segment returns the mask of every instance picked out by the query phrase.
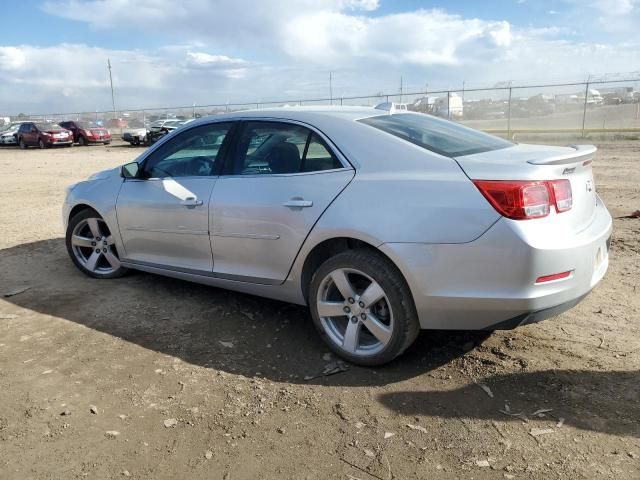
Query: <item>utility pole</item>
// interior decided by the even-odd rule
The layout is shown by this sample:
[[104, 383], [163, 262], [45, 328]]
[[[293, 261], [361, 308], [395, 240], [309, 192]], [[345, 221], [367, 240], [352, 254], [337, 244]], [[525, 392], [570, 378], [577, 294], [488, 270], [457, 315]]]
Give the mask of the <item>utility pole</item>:
[[332, 79], [332, 73], [330, 70], [329, 75], [329, 81], [330, 99], [330, 103], [332, 106], [333, 102], [333, 98]]
[[112, 77], [110, 60], [108, 57], [108, 66], [110, 82], [111, 92], [112, 101], [112, 105], [114, 117], [114, 120], [116, 117], [116, 109], [115, 104], [114, 93]]
[[402, 103], [403, 85], [403, 78], [404, 77], [400, 76], [400, 103]]
[[582, 130], [582, 138], [586, 137], [585, 136], [585, 128], [587, 111], [587, 107], [589, 92], [589, 88], [590, 82], [592, 78], [592, 75], [588, 75], [587, 81], [585, 87], [585, 93], [583, 109]]

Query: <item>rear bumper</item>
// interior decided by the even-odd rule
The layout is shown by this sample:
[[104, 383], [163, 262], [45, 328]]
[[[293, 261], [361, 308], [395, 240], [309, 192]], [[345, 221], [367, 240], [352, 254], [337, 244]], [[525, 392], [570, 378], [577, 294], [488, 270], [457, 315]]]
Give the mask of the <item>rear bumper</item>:
[[[591, 291], [603, 277], [608, 267], [608, 251], [607, 244], [612, 228], [612, 218], [599, 198], [593, 219], [589, 226], [577, 234], [531, 240], [515, 221], [501, 218], [481, 237], [470, 243], [439, 245], [396, 243], [383, 244], [381, 248], [399, 267], [406, 278], [413, 295], [422, 328], [429, 329], [454, 329], [473, 330], [513, 328], [524, 323], [530, 323], [554, 316], [574, 306]], [[571, 270], [569, 277], [540, 284], [535, 284], [538, 277]]]
[[137, 134], [133, 134], [126, 132], [122, 135], [122, 140], [130, 143], [135, 142], [140, 142], [144, 141], [145, 137], [144, 135], [142, 136]]

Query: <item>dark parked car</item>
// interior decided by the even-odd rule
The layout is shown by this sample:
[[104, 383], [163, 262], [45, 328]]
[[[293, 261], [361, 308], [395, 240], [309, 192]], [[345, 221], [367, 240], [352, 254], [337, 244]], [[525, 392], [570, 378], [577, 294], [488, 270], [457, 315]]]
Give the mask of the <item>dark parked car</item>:
[[21, 149], [25, 149], [29, 146], [37, 146], [42, 149], [57, 145], [63, 145], [69, 147], [73, 146], [73, 135], [71, 131], [67, 130], [56, 124], [50, 123], [28, 122], [21, 125], [17, 133], [17, 141]]
[[111, 143], [111, 133], [105, 128], [100, 126], [93, 122], [88, 122], [65, 121], [60, 122], [60, 126], [71, 131], [73, 134], [74, 142], [77, 142], [80, 146], [85, 145], [99, 143], [103, 143], [106, 145]]

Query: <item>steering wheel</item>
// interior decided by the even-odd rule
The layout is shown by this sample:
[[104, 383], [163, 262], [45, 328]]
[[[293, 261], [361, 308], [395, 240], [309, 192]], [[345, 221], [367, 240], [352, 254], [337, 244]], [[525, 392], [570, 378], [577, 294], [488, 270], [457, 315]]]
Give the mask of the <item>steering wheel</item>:
[[214, 163], [209, 157], [205, 156], [196, 156], [191, 159], [188, 163], [187, 170], [188, 168], [188, 174], [194, 176], [210, 176], [213, 171]]

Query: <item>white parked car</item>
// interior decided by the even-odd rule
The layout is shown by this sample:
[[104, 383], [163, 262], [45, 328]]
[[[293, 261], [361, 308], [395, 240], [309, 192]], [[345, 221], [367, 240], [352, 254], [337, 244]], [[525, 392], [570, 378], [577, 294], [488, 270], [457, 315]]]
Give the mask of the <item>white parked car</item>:
[[0, 133], [0, 145], [17, 145], [17, 133], [19, 128], [24, 122], [13, 122], [5, 127]]

